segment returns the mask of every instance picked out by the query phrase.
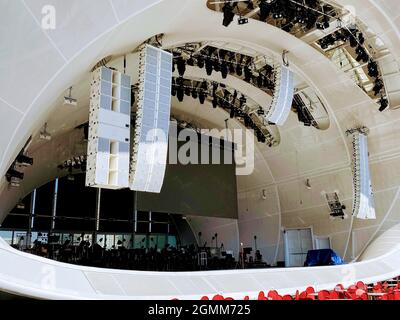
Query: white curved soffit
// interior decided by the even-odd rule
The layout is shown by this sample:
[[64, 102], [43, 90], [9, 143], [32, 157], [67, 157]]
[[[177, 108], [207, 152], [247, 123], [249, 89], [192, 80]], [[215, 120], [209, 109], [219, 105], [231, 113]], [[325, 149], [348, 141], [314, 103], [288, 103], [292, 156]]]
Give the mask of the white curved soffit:
[[241, 270], [197, 272], [150, 272], [103, 269], [71, 265], [54, 261], [15, 250], [8, 245], [4, 240], [0, 239], [0, 261], [2, 268], [0, 275], [0, 290], [13, 294], [42, 299], [168, 299], [199, 299], [204, 295], [212, 296], [217, 293], [237, 299], [242, 299], [246, 295], [256, 298], [259, 291], [273, 289], [277, 290], [282, 294], [293, 294], [298, 290], [302, 290], [311, 285], [317, 290], [332, 289], [339, 283], [348, 286], [357, 281], [372, 283], [392, 278], [400, 274], [400, 244], [383, 256], [370, 260], [342, 266], [317, 267], [309, 268]]

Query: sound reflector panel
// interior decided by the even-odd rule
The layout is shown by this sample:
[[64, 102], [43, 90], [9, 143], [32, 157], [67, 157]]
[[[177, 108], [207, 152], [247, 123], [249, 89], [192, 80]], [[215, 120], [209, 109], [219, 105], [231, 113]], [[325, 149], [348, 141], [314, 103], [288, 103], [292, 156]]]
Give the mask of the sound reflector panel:
[[356, 217], [360, 219], [376, 219], [375, 206], [369, 167], [368, 150], [368, 145], [367, 136], [359, 132], [355, 132], [353, 135], [353, 179], [354, 191], [353, 214]]
[[283, 64], [276, 67], [275, 84], [275, 88], [272, 103], [270, 107], [265, 116], [267, 121], [274, 124], [282, 126], [286, 121], [290, 113], [294, 96], [294, 76], [292, 71], [287, 67]]
[[93, 72], [93, 77], [91, 85], [90, 100], [89, 127], [88, 152], [87, 159], [86, 186], [110, 189], [116, 189], [127, 188], [129, 185], [129, 161], [130, 139], [130, 117], [131, 81], [130, 77], [117, 71], [109, 69], [105, 67], [100, 67]]
[[163, 183], [166, 167], [168, 147], [168, 141], [171, 103], [172, 69], [172, 54], [150, 45], [144, 45], [140, 51], [139, 90], [139, 95], [136, 116], [136, 120], [131, 154], [130, 173], [130, 188], [137, 191], [159, 193]]

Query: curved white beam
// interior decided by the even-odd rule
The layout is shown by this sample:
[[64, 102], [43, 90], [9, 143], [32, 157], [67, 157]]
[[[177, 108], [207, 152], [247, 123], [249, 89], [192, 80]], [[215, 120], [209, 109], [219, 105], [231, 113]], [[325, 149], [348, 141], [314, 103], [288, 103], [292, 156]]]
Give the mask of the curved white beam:
[[197, 272], [152, 272], [130, 271], [95, 268], [72, 265], [54, 261], [15, 250], [0, 238], [0, 261], [2, 268], [0, 275], [0, 291], [23, 296], [45, 299], [138, 299], [199, 299], [204, 295], [211, 297], [217, 293], [237, 299], [243, 299], [246, 294], [255, 299], [261, 290], [277, 290], [282, 294], [293, 294], [298, 290], [304, 290], [309, 286], [314, 286], [316, 290], [332, 289], [339, 283], [349, 287], [356, 281], [363, 281], [368, 284], [393, 278], [400, 274], [400, 245], [398, 244], [384, 255], [367, 261], [346, 265], [308, 268], [241, 270]]

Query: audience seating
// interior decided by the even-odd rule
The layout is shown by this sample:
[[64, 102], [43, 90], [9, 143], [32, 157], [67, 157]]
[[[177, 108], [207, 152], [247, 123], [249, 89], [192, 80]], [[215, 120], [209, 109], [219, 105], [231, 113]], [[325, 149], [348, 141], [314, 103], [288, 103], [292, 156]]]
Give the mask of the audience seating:
[[[301, 292], [297, 291], [294, 295], [281, 295], [275, 290], [270, 290], [266, 295], [264, 291], [260, 291], [257, 297], [254, 297], [254, 300], [267, 300], [271, 301], [284, 300], [322, 300], [320, 301], [329, 300], [400, 300], [400, 277], [383, 283], [379, 282], [371, 285], [367, 285], [360, 281], [346, 289], [342, 284], [338, 284], [333, 290], [322, 290], [317, 293], [313, 287], [308, 287], [305, 291]], [[219, 293], [210, 298], [213, 300], [234, 300], [230, 297], [225, 297]], [[209, 296], [203, 296], [200, 300], [210, 300]], [[242, 300], [250, 300], [250, 296], [245, 296]]]

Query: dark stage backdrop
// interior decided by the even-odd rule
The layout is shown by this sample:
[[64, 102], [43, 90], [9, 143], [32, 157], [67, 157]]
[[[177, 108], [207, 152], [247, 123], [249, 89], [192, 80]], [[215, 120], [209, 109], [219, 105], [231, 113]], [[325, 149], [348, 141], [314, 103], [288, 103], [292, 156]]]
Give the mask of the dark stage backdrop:
[[[224, 160], [225, 154], [230, 156], [233, 160], [233, 152], [231, 144], [225, 144], [223, 140], [216, 139], [198, 135], [198, 143], [194, 142], [179, 141], [175, 144], [170, 142], [169, 146], [170, 150], [169, 155], [171, 155], [171, 149], [176, 148], [182, 152], [187, 150], [187, 155], [191, 155], [197, 156], [198, 162], [203, 158], [208, 158], [210, 164], [171, 164], [170, 157], [169, 157], [163, 186], [160, 194], [138, 192], [138, 209], [144, 211], [150, 211], [191, 215], [230, 218], [237, 218], [237, 190], [234, 159], [231, 163], [225, 164]], [[212, 157], [219, 158], [219, 164], [212, 164]], [[171, 129], [170, 139], [175, 139], [176, 135], [175, 131]], [[191, 150], [196, 150], [191, 154]]]

